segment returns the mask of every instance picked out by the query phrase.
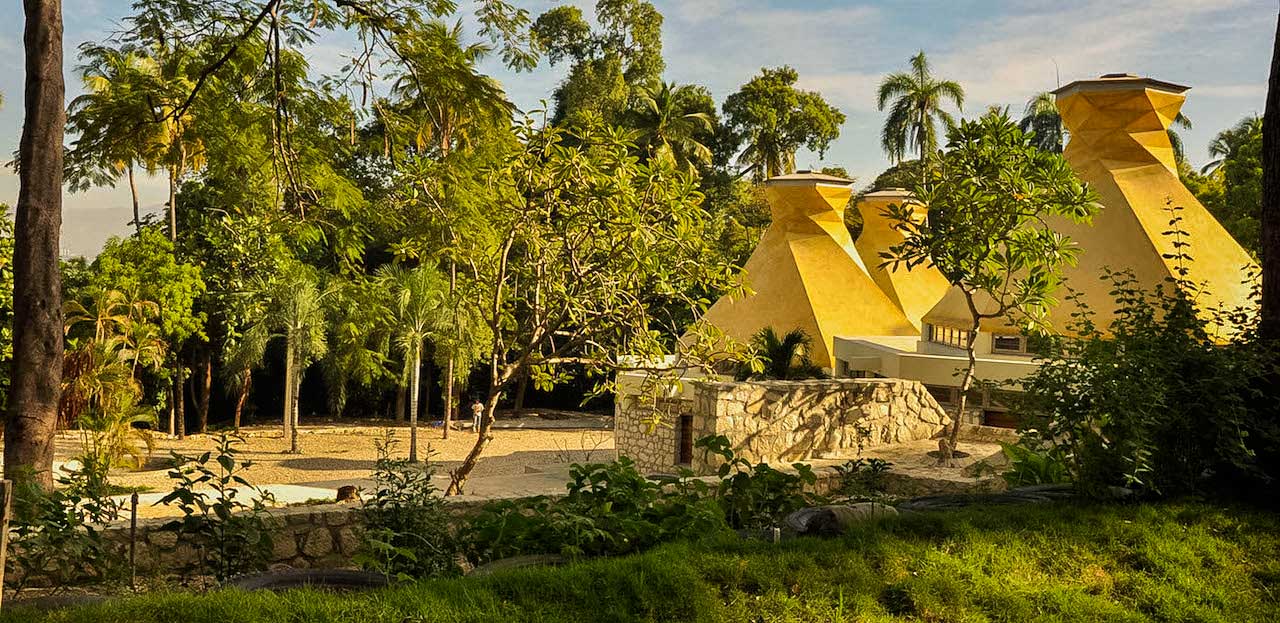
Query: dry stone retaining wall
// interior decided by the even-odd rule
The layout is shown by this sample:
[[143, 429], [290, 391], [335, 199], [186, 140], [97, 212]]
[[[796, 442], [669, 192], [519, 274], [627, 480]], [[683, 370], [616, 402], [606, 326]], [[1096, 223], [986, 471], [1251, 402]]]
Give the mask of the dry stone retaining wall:
[[[691, 434], [694, 439], [709, 435], [723, 435], [729, 439], [736, 453], [752, 461], [783, 462], [855, 454], [861, 448], [930, 438], [942, 430], [951, 419], [920, 382], [897, 379], [824, 379], [820, 380], [739, 382], [692, 381], [680, 397], [646, 408], [633, 396], [621, 396], [615, 403], [615, 446], [619, 455], [633, 458], [643, 472], [669, 472], [675, 468], [681, 441], [680, 416], [691, 416]], [[716, 466], [703, 460], [702, 453], [694, 451], [690, 467], [699, 473], [710, 473]]]

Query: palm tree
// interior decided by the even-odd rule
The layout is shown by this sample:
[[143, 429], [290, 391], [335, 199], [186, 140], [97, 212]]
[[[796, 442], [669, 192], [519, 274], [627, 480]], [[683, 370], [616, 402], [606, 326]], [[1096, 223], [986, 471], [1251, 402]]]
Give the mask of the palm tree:
[[808, 352], [813, 339], [801, 329], [794, 329], [780, 337], [772, 327], [764, 327], [751, 338], [751, 345], [763, 367], [755, 371], [745, 367], [740, 370], [738, 376], [743, 380], [748, 378], [776, 380], [818, 378], [824, 376], [820, 368], [811, 362]]
[[1066, 132], [1053, 93], [1045, 91], [1037, 94], [1029, 100], [1024, 110], [1024, 114], [1019, 124], [1020, 129], [1025, 133], [1035, 132], [1033, 142], [1039, 149], [1055, 153], [1061, 153], [1065, 144]]
[[1173, 121], [1172, 125], [1167, 131], [1168, 135], [1174, 155], [1175, 162], [1182, 168], [1186, 168], [1186, 159], [1184, 146], [1180, 135], [1176, 132], [1175, 127], [1189, 130], [1192, 129], [1192, 121], [1180, 111]]
[[1218, 133], [1209, 145], [1209, 154], [1216, 158], [1203, 167], [1201, 172], [1207, 174], [1221, 170], [1224, 163], [1237, 157], [1243, 147], [1255, 140], [1260, 140], [1262, 132], [1262, 118], [1256, 115], [1244, 118], [1232, 127]]
[[882, 146], [891, 160], [901, 162], [910, 148], [920, 157], [936, 149], [938, 142], [937, 121], [941, 120], [947, 127], [954, 125], [954, 118], [941, 107], [948, 99], [958, 108], [963, 108], [964, 90], [957, 82], [937, 79], [931, 73], [925, 53], [921, 51], [910, 59], [911, 71], [893, 73], [883, 78], [878, 91], [878, 109], [883, 110], [892, 101], [882, 133]]
[[230, 335], [224, 343], [223, 354], [223, 377], [229, 390], [236, 392], [236, 400], [233, 416], [233, 428], [238, 431], [241, 426], [243, 411], [252, 386], [253, 371], [261, 366], [271, 335], [264, 321], [248, 324], [244, 330]]
[[318, 284], [307, 268], [301, 265], [294, 265], [284, 269], [273, 289], [274, 294], [268, 306], [265, 322], [277, 335], [285, 338], [285, 384], [283, 421], [285, 437], [289, 440], [291, 453], [298, 453], [299, 391], [303, 374], [310, 364], [325, 354], [327, 347], [323, 301], [327, 294]]
[[658, 85], [639, 90], [636, 105], [632, 112], [632, 125], [638, 132], [637, 146], [646, 151], [650, 158], [671, 160], [682, 169], [693, 170], [695, 165], [711, 165], [712, 151], [697, 139], [700, 133], [708, 135], [713, 131], [713, 121], [709, 113], [690, 110], [697, 87], [690, 85], [676, 85], [672, 83], [663, 82]]
[[417, 430], [419, 411], [420, 377], [424, 344], [431, 335], [435, 318], [440, 312], [447, 290], [445, 278], [433, 268], [423, 265], [409, 270], [394, 264], [378, 271], [378, 277], [389, 297], [394, 327], [393, 332], [396, 345], [403, 354], [405, 366], [402, 382], [408, 380], [410, 436], [409, 462], [418, 462]]
[[81, 191], [96, 186], [114, 186], [121, 176], [127, 177], [131, 194], [135, 229], [140, 231], [140, 204], [134, 173], [138, 166], [151, 173], [159, 167], [160, 147], [165, 141], [163, 129], [159, 124], [144, 123], [153, 113], [148, 103], [147, 80], [152, 64], [135, 52], [87, 43], [80, 48], [83, 65], [79, 68], [86, 92], [72, 101], [68, 109], [68, 129], [77, 136], [67, 154], [67, 182], [73, 191]]

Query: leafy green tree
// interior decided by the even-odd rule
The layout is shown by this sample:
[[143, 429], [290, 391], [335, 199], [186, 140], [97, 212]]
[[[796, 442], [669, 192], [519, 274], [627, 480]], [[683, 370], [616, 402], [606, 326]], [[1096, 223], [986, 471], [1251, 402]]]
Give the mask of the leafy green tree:
[[761, 179], [795, 171], [795, 152], [803, 146], [822, 154], [838, 136], [845, 117], [839, 110], [827, 104], [820, 94], [795, 88], [799, 74], [789, 66], [774, 69], [764, 68], [761, 73], [726, 98], [723, 106], [724, 124], [729, 132], [733, 152], [742, 147], [737, 162]]
[[1040, 149], [1057, 153], [1061, 153], [1065, 142], [1066, 131], [1057, 107], [1054, 95], [1048, 91], [1038, 93], [1026, 103], [1023, 116], [1018, 124], [1022, 131], [1029, 134], [1034, 133], [1033, 143]]
[[936, 78], [931, 72], [925, 52], [921, 51], [910, 59], [911, 71], [888, 74], [881, 82], [877, 94], [877, 108], [883, 111], [888, 104], [890, 110], [882, 131], [882, 147], [890, 159], [896, 163], [902, 161], [910, 149], [920, 158], [937, 149], [937, 124], [940, 120], [947, 129], [955, 125], [955, 119], [942, 107], [948, 100], [959, 109], [963, 107], [964, 91], [959, 83]]
[[961, 383], [961, 393], [944, 460], [949, 460], [956, 443], [968, 393], [973, 385], [976, 365], [975, 347], [979, 329], [985, 320], [1009, 318], [1037, 327], [1053, 303], [1063, 268], [1073, 263], [1080, 250], [1070, 240], [1053, 230], [1045, 221], [1055, 216], [1086, 223], [1097, 210], [1093, 191], [1077, 178], [1061, 155], [1041, 150], [1003, 113], [965, 122], [949, 130], [946, 151], [928, 155], [925, 175], [911, 190], [928, 211], [919, 219], [912, 204], [890, 205], [886, 213], [904, 233], [905, 240], [884, 254], [886, 267], [933, 265], [962, 294], [971, 318], [966, 349], [968, 361]]
[[737, 377], [741, 380], [754, 379], [781, 380], [819, 378], [824, 375], [820, 367], [814, 364], [808, 355], [813, 339], [801, 329], [794, 329], [781, 336], [771, 327], [765, 327], [752, 336], [751, 344], [756, 360], [740, 367]]
[[711, 137], [714, 131], [714, 105], [708, 92], [702, 87], [663, 82], [659, 85], [641, 89], [627, 124], [638, 132], [637, 144], [648, 157], [674, 160], [677, 166], [692, 171], [698, 166], [711, 166], [713, 153], [703, 141]]
[[286, 264], [273, 284], [264, 321], [273, 333], [285, 339], [284, 407], [283, 412], [284, 436], [289, 442], [289, 452], [298, 454], [299, 392], [303, 376], [308, 366], [326, 353], [328, 345], [323, 304], [330, 291], [323, 290], [309, 267], [299, 264]]
[[430, 22], [419, 32], [401, 34], [404, 65], [400, 67], [392, 85], [392, 93], [398, 102], [388, 114], [393, 119], [391, 126], [405, 129], [406, 141], [419, 152], [432, 151], [444, 159], [458, 146], [469, 146], [480, 136], [479, 127], [491, 125], [507, 125], [514, 108], [496, 80], [479, 72], [478, 66], [492, 50], [483, 43], [464, 44], [461, 22], [450, 28], [439, 22]]
[[1215, 158], [1198, 173], [1185, 166], [1181, 172], [1182, 180], [1187, 187], [1242, 246], [1260, 258], [1262, 252], [1260, 223], [1262, 199], [1262, 126], [1259, 117], [1251, 116], [1243, 119], [1234, 126], [1219, 133], [1210, 144], [1209, 151]]
[[553, 66], [562, 62], [572, 63], [569, 74], [554, 92], [555, 107], [553, 122], [557, 124], [580, 122], [588, 116], [614, 123], [625, 112], [629, 101], [642, 89], [656, 86], [665, 67], [662, 55], [661, 27], [664, 19], [651, 3], [643, 0], [599, 0], [595, 7], [595, 18], [601, 29], [594, 32], [578, 7], [570, 5], [556, 7], [539, 16], [532, 26], [533, 36]]
[[389, 265], [379, 271], [378, 280], [387, 296], [392, 320], [392, 332], [396, 346], [404, 355], [405, 373], [400, 377], [409, 383], [410, 434], [409, 451], [409, 462], [418, 462], [418, 431], [420, 380], [425, 343], [432, 337], [437, 318], [441, 313], [446, 299], [448, 288], [445, 278], [434, 268], [427, 266], [420, 266], [410, 269], [397, 265]]
[[[693, 182], [664, 161], [638, 162], [624, 131], [587, 126], [570, 131], [558, 128], [537, 129], [529, 120], [517, 129], [524, 146], [488, 177], [491, 193], [480, 205], [487, 227], [458, 232], [460, 294], [466, 306], [476, 310], [492, 333], [485, 410], [476, 444], [453, 474], [448, 493], [458, 494], [492, 437], [493, 414], [504, 392], [527, 371], [542, 388], [557, 383], [564, 366], [577, 365], [597, 375], [658, 359], [673, 348], [664, 335], [679, 334], [683, 327], [664, 327], [665, 317], [652, 312], [675, 300], [700, 311], [709, 303], [690, 295], [695, 286], [726, 290], [733, 281], [730, 266], [709, 261], [703, 230], [706, 217]], [[687, 365], [698, 365], [711, 340], [697, 340], [683, 347]]]

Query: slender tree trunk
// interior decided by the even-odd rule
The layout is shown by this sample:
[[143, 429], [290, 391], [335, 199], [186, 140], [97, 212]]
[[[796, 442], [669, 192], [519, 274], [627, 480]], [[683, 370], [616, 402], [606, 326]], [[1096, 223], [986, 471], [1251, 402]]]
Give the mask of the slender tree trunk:
[[467, 479], [473, 470], [488, 444], [492, 439], [492, 426], [497, 406], [502, 393], [502, 388], [491, 382], [489, 393], [481, 420], [481, 426], [475, 444], [459, 467], [451, 472], [451, 481], [446, 491], [445, 496], [459, 495], [464, 493]]
[[976, 372], [976, 360], [975, 345], [980, 325], [980, 318], [971, 293], [965, 292], [966, 300], [973, 319], [969, 332], [966, 346], [967, 364], [962, 380], [955, 420], [948, 436], [947, 444], [941, 448], [941, 462], [950, 465], [958, 442], [958, 436], [964, 420], [967, 403], [968, 393], [972, 387]]
[[410, 431], [409, 461], [414, 463], [418, 462], [418, 414], [420, 380], [421, 358], [420, 352], [416, 352], [414, 356], [414, 367], [412, 371], [409, 404], [410, 402], [410, 413], [409, 417]]
[[208, 431], [208, 418], [212, 388], [212, 353], [205, 348], [202, 355], [202, 375], [199, 379], [199, 384], [197, 396], [198, 404], [199, 432], [205, 435]]
[[175, 402], [171, 387], [169, 391], [168, 420], [168, 426], [167, 430], [169, 435], [175, 438], [177, 433], [176, 428], [176, 421]]
[[185, 439], [186, 432], [185, 427], [185, 395], [184, 391], [185, 381], [185, 371], [180, 359], [176, 367], [173, 384], [175, 419], [177, 429], [176, 433], [178, 439]]
[[132, 199], [133, 217], [133, 223], [135, 226], [135, 233], [140, 234], [141, 229], [140, 212], [140, 202], [137, 187], [135, 181], [135, 173], [133, 164], [131, 162], [127, 168], [127, 175]]
[[1273, 49], [1263, 123], [1262, 160], [1261, 260], [1262, 264], [1262, 293], [1260, 325], [1260, 334], [1266, 340], [1280, 340], [1280, 24], [1278, 24]]
[[244, 371], [244, 376], [235, 408], [233, 418], [233, 429], [238, 432], [241, 426], [241, 420], [244, 406], [251, 390], [252, 378], [251, 370], [247, 368]]
[[290, 453], [295, 454], [300, 453], [299, 434], [300, 436], [300, 387], [303, 374], [303, 370], [299, 365], [299, 369], [295, 373], [292, 385], [292, 397], [291, 402], [292, 408], [291, 419]]
[[425, 362], [424, 382], [421, 385], [421, 393], [422, 407], [421, 412], [425, 418], [430, 419], [430, 397], [431, 384], [433, 380], [432, 377], [430, 362]]
[[283, 438], [287, 441], [291, 441], [293, 437], [293, 393], [292, 389], [293, 385], [293, 371], [294, 363], [291, 345], [286, 342], [286, 356], [284, 382], [283, 430]]
[[176, 244], [177, 240], [176, 205], [176, 199], [178, 179], [179, 175], [176, 164], [169, 167], [169, 190], [167, 212], [168, 210], [169, 230], [169, 234], [170, 240]]
[[[454, 387], [455, 363], [454, 349], [451, 348], [446, 363], [444, 395], [442, 439], [448, 439], [449, 437], [452, 419], [454, 399], [453, 393]], [[456, 262], [450, 259], [449, 304], [456, 304], [455, 294], [456, 290]], [[454, 317], [456, 322], [457, 315], [455, 310]]]
[[518, 385], [513, 407], [513, 416], [519, 416], [523, 411], [526, 393], [529, 382], [529, 373], [527, 368], [522, 371]]
[[396, 397], [394, 418], [398, 422], [404, 422], [406, 419], [406, 406], [407, 390], [403, 384], [399, 384]]
[[19, 188], [15, 225], [12, 366], [10, 402], [4, 434], [4, 477], [21, 484], [30, 482], [46, 489], [53, 487], [52, 466], [63, 360], [63, 325], [59, 247], [61, 220], [65, 113], [63, 69], [63, 30], [61, 4], [58, 0], [24, 0], [25, 25], [24, 36], [25, 66], [24, 122], [19, 148]]

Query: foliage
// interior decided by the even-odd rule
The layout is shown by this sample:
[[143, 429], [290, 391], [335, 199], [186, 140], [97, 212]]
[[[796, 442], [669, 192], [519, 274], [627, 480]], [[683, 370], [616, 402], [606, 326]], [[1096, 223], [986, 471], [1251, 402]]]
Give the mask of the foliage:
[[1181, 171], [1183, 181], [1197, 198], [1245, 249], [1260, 257], [1262, 252], [1260, 241], [1260, 224], [1262, 188], [1262, 123], [1258, 116], [1244, 118], [1234, 126], [1219, 133], [1210, 144], [1209, 151], [1215, 158], [1198, 173], [1187, 168]]
[[925, 53], [921, 51], [910, 59], [911, 71], [888, 74], [880, 83], [877, 94], [877, 108], [882, 111], [892, 101], [882, 132], [882, 147], [891, 161], [899, 164], [910, 150], [914, 150], [917, 156], [922, 159], [937, 148], [937, 124], [940, 120], [949, 132], [956, 124], [954, 119], [942, 106], [948, 100], [958, 108], [963, 108], [964, 90], [957, 82], [934, 78]]
[[1033, 136], [1033, 142], [1040, 149], [1056, 153], [1061, 153], [1064, 147], [1066, 131], [1057, 108], [1054, 95], [1050, 92], [1042, 92], [1037, 94], [1027, 102], [1023, 116], [1018, 125], [1023, 132]]
[[750, 344], [754, 357], [751, 361], [740, 364], [737, 376], [738, 380], [784, 380], [822, 378], [826, 376], [820, 367], [812, 363], [809, 353], [813, 338], [801, 329], [794, 329], [779, 337], [772, 327], [765, 327], [752, 336]]
[[[217, 437], [215, 449], [196, 456], [186, 456], [173, 452], [176, 467], [167, 474], [175, 482], [173, 490], [159, 501], [158, 505], [174, 505], [182, 514], [182, 518], [165, 523], [160, 529], [174, 532], [182, 542], [196, 549], [199, 558], [181, 571], [185, 573], [208, 573], [220, 580], [264, 568], [272, 547], [272, 538], [263, 515], [266, 503], [271, 501], [271, 496], [248, 482], [243, 475], [252, 462], [240, 460], [238, 445], [244, 441], [238, 436], [222, 434]], [[251, 496], [249, 503], [241, 500]]]
[[764, 68], [761, 73], [726, 98], [723, 106], [725, 127], [729, 134], [733, 152], [742, 146], [744, 151], [738, 156], [738, 166], [752, 170], [761, 179], [795, 171], [795, 153], [802, 145], [822, 155], [839, 134], [839, 129], [845, 120], [844, 114], [827, 103], [819, 93], [797, 89], [798, 73], [788, 65], [776, 69]]
[[1052, 445], [1037, 447], [1035, 437], [1031, 436], [1014, 443], [1000, 442], [1002, 452], [1009, 461], [1008, 469], [1000, 474], [1010, 488], [1034, 485], [1063, 483], [1068, 481], [1069, 475], [1063, 450]]
[[108, 465], [96, 462], [90, 455], [78, 470], [59, 476], [56, 489], [45, 493], [33, 487], [17, 490], [14, 499], [6, 577], [15, 593], [20, 593], [35, 579], [42, 577], [50, 581], [55, 592], [69, 587], [76, 581], [84, 578], [86, 571], [95, 581], [107, 581], [117, 576], [121, 569], [119, 548], [104, 537], [102, 527], [119, 517], [121, 509], [118, 502], [111, 498], [107, 483]]
[[[692, 180], [660, 159], [641, 164], [632, 155], [634, 147], [622, 131], [597, 127], [537, 129], [528, 121], [517, 129], [524, 146], [488, 175], [490, 199], [477, 206], [485, 225], [456, 232], [457, 241], [449, 251], [458, 261], [460, 306], [476, 310], [492, 333], [487, 406], [491, 413], [503, 391], [528, 370], [537, 387], [545, 388], [562, 380], [563, 365], [578, 365], [595, 378], [638, 361], [656, 361], [677, 348], [691, 366], [702, 365], [716, 346], [706, 339], [676, 345], [674, 338], [687, 328], [684, 318], [662, 313], [676, 306], [698, 315], [710, 304], [705, 293], [731, 290], [735, 281], [730, 267], [712, 258], [704, 234], [707, 218]], [[475, 448], [455, 474], [449, 491], [456, 494], [487, 443], [490, 429], [484, 422]]]
[[843, 464], [834, 466], [839, 482], [838, 493], [847, 496], [858, 496], [884, 492], [887, 485], [884, 481], [884, 476], [894, 464], [883, 459], [877, 458], [864, 459], [859, 458], [850, 460]]
[[733, 452], [728, 439], [723, 436], [711, 436], [697, 440], [694, 446], [703, 450], [705, 456], [717, 455], [722, 461], [717, 470], [719, 481], [715, 490], [715, 495], [724, 512], [725, 521], [734, 529], [760, 529], [780, 526], [785, 516], [816, 501], [816, 497], [803, 489], [816, 483], [816, 476], [809, 465], [802, 463], [792, 464], [797, 474], [791, 474], [774, 469], [765, 463], [753, 464]]
[[113, 290], [135, 294], [137, 298], [155, 303], [159, 308], [159, 321], [166, 337], [173, 344], [179, 344], [192, 337], [204, 339], [206, 315], [197, 309], [196, 300], [207, 291], [199, 267], [177, 260], [172, 242], [156, 227], [145, 227], [134, 237], [109, 239], [101, 252], [93, 262], [93, 279], [90, 285], [102, 291]]
[[1176, 209], [1171, 209], [1170, 230], [1178, 254], [1179, 278], [1150, 290], [1142, 288], [1129, 271], [1105, 274], [1117, 306], [1113, 317], [1101, 318], [1078, 301], [1070, 336], [1053, 340], [1039, 368], [1020, 382], [1024, 392], [1017, 409], [1024, 419], [1025, 435], [1041, 446], [1055, 447], [1070, 479], [1085, 491], [1096, 492], [1111, 486], [1127, 486], [1149, 494], [1176, 495], [1206, 490], [1214, 480], [1265, 479], [1254, 461], [1255, 453], [1277, 439], [1256, 414], [1257, 391], [1274, 372], [1275, 361], [1255, 339], [1256, 315], [1252, 309], [1205, 309], [1197, 285], [1184, 280], [1188, 245]]
[[675, 543], [635, 556], [599, 559], [561, 568], [523, 569], [485, 577], [432, 580], [369, 593], [216, 591], [204, 594], [150, 594], [51, 612], [7, 607], [1, 620], [14, 623], [158, 623], [179, 616], [188, 623], [213, 623], [317, 620], [338, 623], [400, 623], [417, 620], [464, 621], [761, 621], [780, 622], [868, 620], [887, 623], [927, 620], [1077, 621], [1220, 620], [1258, 622], [1274, 620], [1279, 609], [1274, 551], [1280, 548], [1280, 523], [1275, 515], [1239, 507], [1218, 508], [1201, 502], [1151, 505], [1025, 505], [922, 514], [861, 526], [839, 540], [798, 539], [777, 545], [736, 539], [703, 544]]
[[568, 77], [555, 89], [554, 98], [556, 104], [553, 120], [556, 124], [576, 125], [592, 118], [614, 123], [624, 111], [630, 99], [643, 88], [656, 85], [664, 69], [661, 33], [663, 18], [650, 2], [639, 0], [599, 0], [595, 7], [595, 18], [601, 29], [594, 31], [578, 7], [570, 5], [559, 6], [545, 12], [536, 19], [532, 27], [533, 38], [544, 51], [552, 66], [562, 62], [572, 62]]
[[448, 530], [450, 518], [444, 507], [443, 500], [431, 479], [434, 471], [428, 460], [421, 464], [394, 458], [396, 440], [389, 434], [377, 442], [378, 458], [373, 475], [374, 487], [363, 504], [364, 524], [364, 543], [353, 560], [363, 567], [401, 580], [454, 574], [456, 567], [457, 542]]
[[713, 153], [706, 143], [713, 138], [715, 108], [709, 92], [703, 87], [662, 82], [660, 85], [641, 89], [629, 114], [628, 125], [638, 131], [637, 146], [648, 158], [670, 159], [679, 168], [692, 171], [698, 166], [711, 166]]
[[9, 214], [9, 206], [0, 203], [0, 409], [7, 410], [10, 379], [10, 370], [13, 354], [13, 322], [14, 304], [13, 263], [14, 243], [13, 222]]
[[[967, 394], [972, 385], [976, 364], [974, 351], [978, 329], [986, 319], [1014, 319], [1036, 329], [1052, 304], [1064, 267], [1073, 264], [1079, 251], [1073, 242], [1050, 227], [1045, 219], [1057, 217], [1079, 222], [1089, 221], [1096, 210], [1095, 193], [1077, 178], [1060, 155], [1038, 149], [1025, 134], [1003, 114], [989, 114], [976, 121], [966, 121], [948, 131], [947, 151], [929, 155], [923, 179], [912, 187], [912, 196], [928, 209], [922, 219], [917, 217], [915, 204], [890, 205], [885, 213], [905, 235], [904, 241], [883, 254], [885, 266], [913, 268], [923, 264], [933, 265], [961, 294], [970, 319], [966, 352], [968, 358], [957, 413], [963, 413]], [[962, 418], [955, 416], [949, 443], [954, 447]]]
[[659, 482], [649, 480], [639, 473], [630, 458], [622, 457], [615, 462], [604, 464], [571, 465], [567, 496], [557, 499], [539, 497], [520, 500], [492, 502], [467, 523], [463, 537], [471, 560], [482, 562], [523, 554], [551, 553], [574, 557], [624, 554], [644, 550], [666, 541], [712, 534], [724, 527], [723, 515], [713, 501], [706, 497], [707, 486], [685, 474]]

